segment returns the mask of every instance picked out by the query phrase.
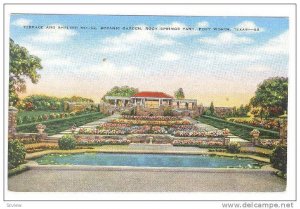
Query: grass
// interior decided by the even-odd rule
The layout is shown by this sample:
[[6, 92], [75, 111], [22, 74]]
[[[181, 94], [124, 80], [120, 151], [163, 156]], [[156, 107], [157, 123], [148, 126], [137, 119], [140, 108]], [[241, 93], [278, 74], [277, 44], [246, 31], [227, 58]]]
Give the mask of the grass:
[[40, 123], [47, 126], [46, 127], [45, 131], [48, 135], [52, 135], [57, 134], [63, 131], [68, 129], [74, 125], [75, 124], [78, 126], [84, 125], [84, 124], [95, 121], [95, 120], [100, 119], [105, 117], [107, 116], [103, 114], [98, 112], [93, 112], [95, 113], [91, 113], [72, 117], [68, 118], [55, 119], [46, 121], [40, 122], [31, 123], [17, 126], [17, 132], [24, 133], [33, 133], [37, 132], [36, 128], [35, 126]]
[[15, 175], [16, 175], [25, 171], [29, 169], [25, 164], [22, 164], [16, 167], [17, 168], [9, 169], [8, 171], [8, 175], [9, 177]]
[[228, 117], [230, 118], [226, 118], [226, 120], [235, 119], [241, 119], [245, 121], [249, 121], [253, 120], [253, 117]]
[[33, 117], [34, 115], [34, 117], [46, 114], [48, 115], [52, 113], [61, 113], [64, 111], [58, 111], [52, 110], [54, 111], [19, 111], [17, 115], [19, 117], [23, 118], [25, 116]]
[[249, 133], [254, 129], [256, 129], [260, 131], [260, 138], [267, 139], [279, 138], [279, 132], [269, 130], [252, 126], [232, 122], [217, 118], [209, 116], [202, 116], [199, 118], [197, 118], [197, 120], [203, 123], [208, 124], [215, 127], [219, 129], [228, 128], [232, 134], [233, 134], [242, 138], [250, 141], [252, 138]]

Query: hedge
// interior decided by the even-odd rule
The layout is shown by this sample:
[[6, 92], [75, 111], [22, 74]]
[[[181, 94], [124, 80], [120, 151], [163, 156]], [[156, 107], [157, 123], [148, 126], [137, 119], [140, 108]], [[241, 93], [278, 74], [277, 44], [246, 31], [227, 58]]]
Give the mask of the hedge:
[[75, 124], [78, 126], [84, 125], [84, 124], [95, 121], [95, 120], [100, 119], [104, 117], [106, 117], [107, 116], [101, 113], [97, 112], [96, 113], [92, 113], [83, 115], [76, 116], [69, 118], [56, 119], [40, 122], [38, 122], [27, 124], [17, 126], [17, 132], [24, 133], [35, 133], [37, 132], [36, 127], [36, 125], [42, 123], [40, 124], [46, 125], [46, 127], [45, 132], [50, 135], [58, 134], [59, 133], [71, 127]]
[[12, 177], [11, 176], [19, 174], [30, 169], [29, 168], [27, 165], [24, 164], [22, 164], [16, 167], [17, 168], [9, 169], [8, 172], [8, 177]]
[[220, 129], [227, 128], [229, 129], [231, 133], [242, 138], [250, 141], [252, 138], [250, 134], [250, 132], [254, 129], [256, 129], [260, 131], [260, 137], [263, 138], [277, 138], [275, 139], [279, 138], [279, 132], [274, 131], [256, 127], [237, 123], [224, 120], [219, 118], [208, 116], [203, 115], [199, 118], [196, 119], [199, 121], [208, 124]]

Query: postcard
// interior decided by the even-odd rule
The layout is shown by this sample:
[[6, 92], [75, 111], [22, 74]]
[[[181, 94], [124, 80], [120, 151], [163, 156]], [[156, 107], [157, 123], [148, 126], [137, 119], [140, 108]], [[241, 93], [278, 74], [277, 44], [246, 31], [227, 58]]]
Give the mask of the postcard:
[[280, 195], [287, 193], [287, 178], [294, 176], [291, 166], [293, 161], [288, 158], [291, 146], [296, 142], [288, 137], [296, 132], [289, 127], [295, 127], [291, 119], [291, 89], [295, 79], [291, 76], [291, 39], [294, 29], [289, 16], [173, 15], [94, 14], [20, 13], [9, 13], [9, 32], [7, 37], [9, 54], [7, 95], [8, 99], [7, 138], [4, 138], [7, 148], [7, 192], [12, 196], [31, 195], [35, 191], [42, 195], [52, 192], [100, 194], [115, 193], [127, 194], [140, 193], [168, 194], [193, 193], [195, 198], [202, 193], [256, 193]]

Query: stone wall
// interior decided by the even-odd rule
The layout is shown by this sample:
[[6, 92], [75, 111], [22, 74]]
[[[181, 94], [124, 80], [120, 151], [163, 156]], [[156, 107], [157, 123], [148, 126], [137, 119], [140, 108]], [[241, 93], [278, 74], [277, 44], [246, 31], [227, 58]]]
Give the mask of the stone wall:
[[79, 102], [64, 102], [64, 111], [73, 112], [78, 112], [83, 111], [87, 108], [91, 108], [91, 107], [96, 104], [91, 103]]
[[8, 122], [8, 136], [10, 137], [16, 134], [17, 120], [17, 116], [18, 110], [15, 108], [11, 106], [9, 107]]
[[15, 134], [10, 136], [9, 138], [12, 139], [18, 139], [25, 143], [28, 142], [33, 142], [33, 141], [35, 142], [43, 140], [47, 140], [48, 135], [45, 133], [41, 134], [37, 133], [15, 133]]
[[160, 108], [148, 108], [140, 106], [137, 106], [136, 111], [136, 115], [141, 116], [163, 116], [164, 114], [164, 109], [162, 105]]
[[281, 143], [285, 145], [287, 144], [287, 121], [286, 119], [282, 119], [280, 122], [280, 128], [279, 132]]
[[[78, 140], [92, 141], [99, 140], [125, 140], [129, 140], [131, 144], [132, 143], [145, 143], [149, 144], [151, 142], [154, 144], [170, 144], [175, 140], [184, 140], [188, 139], [197, 140], [209, 140], [209, 138], [205, 137], [175, 137], [171, 135], [167, 134], [142, 134], [122, 135], [90, 135], [78, 134], [74, 137]], [[220, 139], [224, 140], [223, 136]], [[229, 142], [224, 142], [225, 144]]]

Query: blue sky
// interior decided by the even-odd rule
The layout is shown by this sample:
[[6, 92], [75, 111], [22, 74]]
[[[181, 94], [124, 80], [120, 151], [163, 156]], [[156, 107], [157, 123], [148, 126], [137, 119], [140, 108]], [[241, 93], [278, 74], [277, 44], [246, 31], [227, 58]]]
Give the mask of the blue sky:
[[[253, 95], [257, 85], [265, 79], [274, 76], [288, 76], [288, 18], [236, 17], [187, 17], [153, 16], [114, 16], [80, 15], [17, 15], [11, 15], [10, 37], [17, 43], [27, 48], [31, 54], [41, 57], [44, 68], [40, 73], [41, 78], [38, 84], [28, 84], [27, 91], [23, 96], [36, 93], [40, 93], [58, 96], [65, 96], [78, 95], [92, 98], [98, 102], [102, 95], [115, 85], [127, 85], [135, 87], [142, 91], [162, 91], [171, 94], [181, 86], [184, 90], [187, 98], [197, 98], [199, 102], [207, 105], [213, 100], [217, 106], [228, 106], [246, 104]], [[124, 27], [138, 26], [144, 30], [100, 30], [100, 27]], [[145, 30], [146, 27], [166, 28], [171, 27], [181, 29], [176, 31], [157, 30], [153, 31]], [[55, 26], [55, 29], [25, 29], [30, 25]], [[241, 31], [236, 31], [232, 28], [260, 28], [257, 32]], [[79, 29], [57, 29], [58, 26], [77, 26]], [[231, 28], [230, 31], [216, 31], [212, 28]], [[81, 26], [98, 28], [96, 29], [80, 29]], [[199, 31], [199, 28], [210, 28], [212, 29]], [[194, 28], [194, 30], [182, 30], [185, 28]]]

